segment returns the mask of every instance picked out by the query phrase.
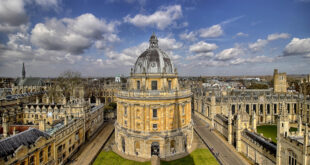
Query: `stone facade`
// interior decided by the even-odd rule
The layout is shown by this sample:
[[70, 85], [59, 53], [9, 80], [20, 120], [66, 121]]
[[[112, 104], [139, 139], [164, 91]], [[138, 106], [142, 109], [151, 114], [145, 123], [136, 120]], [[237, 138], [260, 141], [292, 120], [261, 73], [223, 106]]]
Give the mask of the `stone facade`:
[[285, 72], [283, 73], [279, 73], [277, 68], [276, 70], [275, 68], [274, 73], [274, 78], [273, 76], [274, 82], [274, 92], [277, 93], [286, 93], [287, 91], [287, 77]]
[[[117, 95], [117, 121], [115, 125], [115, 143], [117, 150], [127, 155], [136, 156], [142, 158], [150, 159], [152, 155], [157, 155], [161, 158], [165, 158], [180, 154], [186, 153], [192, 146], [193, 134], [193, 130], [191, 116], [191, 91], [187, 89], [179, 89], [178, 78], [176, 70], [169, 70], [168, 74], [164, 68], [173, 68], [168, 56], [158, 48], [156, 35], [152, 35], [150, 41], [150, 48], [143, 53], [139, 57], [128, 81], [128, 89], [119, 91]], [[149, 68], [145, 69], [146, 65]], [[147, 58], [144, 56], [150, 56]]]

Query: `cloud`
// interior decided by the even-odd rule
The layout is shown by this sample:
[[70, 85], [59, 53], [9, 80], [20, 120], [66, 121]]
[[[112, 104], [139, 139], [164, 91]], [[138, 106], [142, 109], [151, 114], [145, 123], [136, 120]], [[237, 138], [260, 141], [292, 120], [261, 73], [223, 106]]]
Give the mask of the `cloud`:
[[283, 56], [293, 56], [300, 55], [306, 57], [310, 57], [310, 38], [306, 38], [302, 39], [298, 38], [293, 38], [290, 43], [286, 45], [285, 50], [284, 48]]
[[243, 64], [248, 63], [257, 63], [268, 62], [272, 62], [274, 59], [270, 57], [264, 56], [256, 56], [252, 58], [246, 58], [248, 59], [242, 58], [237, 58], [233, 60], [230, 61], [230, 64], [235, 65]]
[[24, 8], [25, 4], [23, 0], [1, 0], [0, 3], [0, 32], [10, 32], [15, 31], [20, 29], [20, 25], [21, 26], [25, 25], [28, 21], [28, 17]]
[[263, 48], [268, 44], [268, 40], [259, 39], [254, 43], [250, 43], [249, 46], [250, 49], [255, 52], [259, 51]]
[[230, 48], [222, 50], [220, 53], [216, 54], [216, 56], [215, 56], [217, 60], [221, 60], [224, 61], [233, 59], [239, 56], [244, 54], [244, 50], [243, 49], [238, 47], [233, 47], [235, 48]]
[[212, 52], [207, 52], [203, 53], [198, 53], [194, 55], [190, 56], [187, 56], [186, 59], [188, 60], [203, 59], [210, 58], [214, 56], [214, 53]]
[[247, 34], [242, 32], [238, 32], [235, 36], [236, 37], [247, 37], [249, 35]]
[[269, 34], [267, 37], [267, 39], [258, 39], [256, 42], [252, 43], [249, 44], [249, 48], [254, 52], [256, 52], [262, 50], [269, 42], [280, 39], [286, 39], [290, 37], [291, 36], [287, 33], [272, 33], [274, 34]]
[[176, 20], [182, 17], [182, 9], [180, 5], [172, 5], [174, 6], [169, 6], [160, 8], [159, 10], [150, 15], [137, 14], [136, 16], [132, 17], [129, 15], [128, 14], [125, 18], [124, 16], [124, 22], [130, 23], [136, 26], [141, 27], [145, 27], [149, 26], [151, 27], [155, 27], [161, 30], [162, 30], [169, 26], [169, 25], [176, 24]]
[[201, 29], [199, 31], [199, 36], [203, 38], [211, 38], [218, 37], [222, 35], [223, 35], [223, 31], [221, 25], [217, 24], [218, 25], [214, 25], [210, 27]]
[[56, 11], [60, 10], [60, 9], [59, 5], [61, 0], [33, 0], [34, 3], [40, 6], [44, 9], [52, 9]]
[[193, 31], [188, 33], [186, 32], [184, 32], [179, 35], [180, 39], [184, 40], [193, 41], [194, 41], [198, 39], [196, 37], [197, 33]]
[[287, 33], [276, 33], [268, 35], [267, 40], [270, 41], [276, 40], [279, 39], [286, 39], [290, 37], [291, 36]]
[[115, 42], [120, 40], [115, 34], [116, 28], [119, 24], [118, 22], [112, 22], [108, 23], [103, 19], [97, 19], [94, 15], [87, 13], [73, 19], [69, 18], [64, 18], [59, 20], [54, 18], [48, 20], [44, 23], [39, 23], [35, 25], [31, 32], [31, 42], [36, 46], [43, 49], [50, 50], [64, 50], [73, 54], [79, 54], [83, 53], [85, 49], [89, 48], [96, 41], [96, 47], [101, 47], [107, 42]]
[[212, 51], [218, 48], [218, 46], [216, 44], [212, 43], [207, 43], [203, 41], [201, 41], [197, 43], [190, 46], [189, 49], [191, 52], [198, 53], [204, 53]]
[[159, 41], [159, 46], [162, 50], [167, 51], [176, 50], [174, 49], [179, 49], [184, 45], [180, 42], [177, 42], [176, 39], [168, 37], [164, 37], [164, 38], [159, 37], [158, 39]]

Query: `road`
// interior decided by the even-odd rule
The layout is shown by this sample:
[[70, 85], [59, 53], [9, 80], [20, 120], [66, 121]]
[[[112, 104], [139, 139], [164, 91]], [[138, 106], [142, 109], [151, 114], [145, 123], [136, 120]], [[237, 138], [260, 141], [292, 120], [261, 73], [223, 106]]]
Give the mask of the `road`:
[[207, 128], [207, 123], [202, 120], [198, 117], [194, 115], [193, 114], [193, 118], [194, 124], [195, 122], [194, 128], [205, 142], [207, 143], [210, 148], [213, 148], [213, 152], [215, 153], [219, 153], [218, 159], [225, 165], [248, 165], [249, 163], [237, 153], [234, 150], [229, 144], [221, 139], [216, 135], [212, 132], [210, 132], [210, 128], [208, 126]]
[[81, 148], [81, 152], [80, 150], [76, 155], [78, 156], [73, 156], [72, 160], [69, 162], [68, 163], [68, 164], [73, 165], [89, 165], [93, 159], [95, 156], [96, 158], [98, 151], [99, 153], [101, 149], [104, 144], [108, 139], [109, 135], [110, 136], [114, 129], [114, 123], [112, 122], [108, 123], [106, 123], [100, 132], [96, 135], [95, 134], [96, 137], [89, 142], [86, 142], [89, 144], [85, 144], [86, 146]]

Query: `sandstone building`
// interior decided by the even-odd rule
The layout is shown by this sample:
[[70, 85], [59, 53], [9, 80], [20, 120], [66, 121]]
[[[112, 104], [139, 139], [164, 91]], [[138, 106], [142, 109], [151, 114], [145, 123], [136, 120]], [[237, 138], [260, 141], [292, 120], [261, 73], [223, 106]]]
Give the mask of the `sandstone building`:
[[286, 93], [287, 91], [287, 77], [285, 72], [283, 73], [279, 73], [277, 68], [276, 70], [275, 68], [274, 73], [273, 79], [274, 81], [274, 92], [277, 93]]
[[117, 95], [117, 120], [115, 126], [115, 143], [117, 150], [127, 155], [136, 156], [136, 157], [149, 159], [153, 155], [157, 155], [161, 158], [165, 158], [180, 154], [184, 154], [191, 148], [193, 137], [193, 131], [191, 115], [191, 91], [188, 89], [180, 89], [178, 82], [178, 74], [167, 54], [158, 47], [158, 40], [154, 33], [150, 38], [150, 43], [149, 48], [140, 55], [137, 60], [134, 67], [131, 71], [131, 75], [128, 81], [128, 89], [119, 91]]

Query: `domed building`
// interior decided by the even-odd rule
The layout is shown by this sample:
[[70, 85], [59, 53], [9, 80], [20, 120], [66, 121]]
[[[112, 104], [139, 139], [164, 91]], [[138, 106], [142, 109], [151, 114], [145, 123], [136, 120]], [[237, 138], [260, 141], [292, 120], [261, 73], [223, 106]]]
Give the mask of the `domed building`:
[[115, 141], [116, 149], [126, 155], [149, 159], [153, 155], [157, 155], [161, 158], [165, 158], [181, 154], [187, 153], [192, 146], [193, 134], [193, 129], [191, 115], [191, 93], [190, 89], [180, 89], [178, 82], [178, 76], [177, 71], [168, 55], [158, 47], [158, 40], [154, 33], [150, 38], [150, 43], [149, 48], [140, 55], [131, 71], [127, 90], [119, 91], [117, 95], [117, 120], [115, 124]]

